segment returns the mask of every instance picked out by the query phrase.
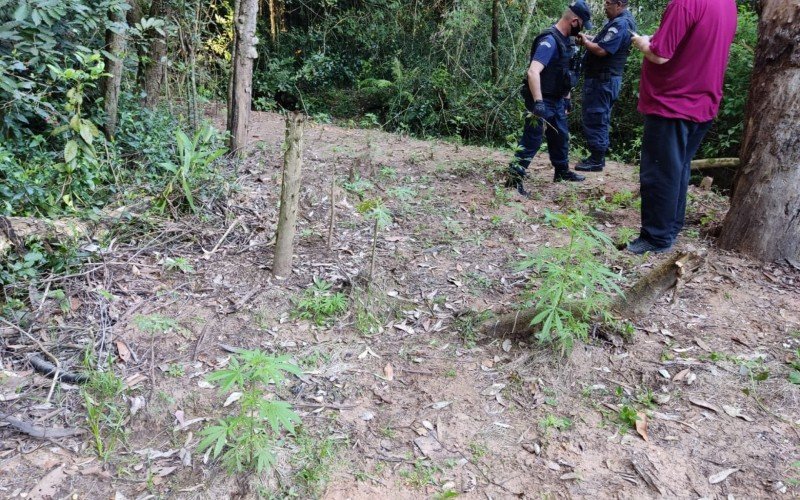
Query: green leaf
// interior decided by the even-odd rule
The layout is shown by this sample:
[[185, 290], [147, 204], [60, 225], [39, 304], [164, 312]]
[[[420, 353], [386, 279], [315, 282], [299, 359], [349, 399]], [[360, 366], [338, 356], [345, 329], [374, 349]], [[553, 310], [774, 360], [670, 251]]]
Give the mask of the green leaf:
[[19, 22], [23, 21], [27, 18], [29, 10], [27, 2], [23, 1], [19, 5], [13, 14], [14, 20], [19, 21]]
[[85, 120], [81, 120], [79, 133], [82, 138], [87, 144], [91, 145], [94, 138], [92, 130], [93, 125], [89, 122]]
[[791, 383], [796, 385], [800, 385], [800, 371], [796, 370], [792, 370], [789, 375], [788, 379]]
[[74, 140], [70, 140], [65, 144], [64, 154], [65, 162], [68, 163], [72, 162], [76, 158], [78, 151], [78, 143]]
[[200, 433], [203, 438], [198, 445], [198, 451], [201, 452], [207, 449], [213, 445], [214, 449], [212, 453], [215, 458], [219, 456], [227, 442], [227, 438], [229, 429], [228, 424], [223, 420], [219, 420], [219, 425], [205, 427]]
[[261, 416], [266, 419], [273, 431], [277, 433], [283, 428], [294, 434], [294, 424], [301, 421], [299, 417], [291, 408], [289, 403], [281, 401], [269, 401], [260, 407]]

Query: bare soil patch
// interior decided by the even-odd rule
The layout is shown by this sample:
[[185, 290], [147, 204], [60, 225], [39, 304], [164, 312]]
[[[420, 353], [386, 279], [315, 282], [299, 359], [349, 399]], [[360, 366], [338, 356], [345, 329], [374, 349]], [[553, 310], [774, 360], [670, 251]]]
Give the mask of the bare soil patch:
[[[606, 170], [577, 185], [551, 183], [552, 170], [540, 154], [531, 168], [533, 199], [523, 199], [501, 187], [500, 175], [510, 156], [504, 152], [318, 123], [306, 130], [301, 205], [293, 275], [284, 281], [271, 278], [270, 268], [279, 197], [283, 119], [277, 114], [253, 113], [252, 151], [238, 168], [239, 191], [227, 201], [219, 221], [185, 220], [164, 224], [152, 237], [106, 248], [93, 270], [60, 283], [71, 305], [63, 311], [56, 300], [43, 300], [36, 336], [74, 366], [88, 345], [114, 360], [115, 371], [130, 385], [122, 401], [139, 409], [123, 419], [127, 437], [103, 464], [88, 433], [70, 438], [35, 439], [8, 425], [0, 427], [0, 496], [38, 498], [230, 498], [237, 497], [408, 498], [659, 497], [754, 498], [799, 494], [800, 388], [788, 380], [800, 346], [800, 271], [789, 265], [759, 263], [715, 249], [709, 236], [727, 208], [723, 197], [693, 188], [687, 224], [677, 248], [708, 247], [708, 260], [698, 277], [666, 296], [646, 316], [637, 318], [634, 341], [618, 347], [598, 339], [577, 346], [567, 359], [526, 339], [484, 338], [476, 328], [477, 312], [512, 310], [536, 277], [514, 270], [520, 253], [563, 244], [564, 234], [543, 222], [544, 211], [591, 211], [602, 230], [613, 237], [638, 227], [637, 177], [632, 166], [610, 162]], [[282, 443], [277, 470], [265, 475], [229, 477], [220, 465], [194, 452], [204, 420], [226, 415], [225, 396], [203, 384], [204, 375], [228, 362], [228, 346], [292, 355], [305, 372], [276, 395], [294, 404], [303, 419], [302, 439]], [[60, 383], [48, 400], [51, 380], [32, 372], [25, 358], [34, 348], [19, 332], [2, 324], [0, 328], [0, 413], [48, 428], [86, 428], [83, 404], [75, 386]], [[317, 277], [350, 297], [349, 311], [324, 327], [293, 318], [294, 302]], [[375, 280], [366, 291], [374, 225], [355, 210], [361, 199], [380, 197], [391, 212], [392, 224], [378, 235]], [[629, 284], [666, 257], [608, 253], [608, 262]], [[624, 407], [640, 412], [647, 420], [646, 439], [619, 418]], [[158, 316], [174, 321], [157, 334], [142, 327], [142, 319]], [[192, 271], [168, 270], [164, 258], [185, 258]], [[330, 250], [327, 243], [331, 201], [337, 212]], [[98, 287], [113, 295], [113, 301], [98, 300]]]

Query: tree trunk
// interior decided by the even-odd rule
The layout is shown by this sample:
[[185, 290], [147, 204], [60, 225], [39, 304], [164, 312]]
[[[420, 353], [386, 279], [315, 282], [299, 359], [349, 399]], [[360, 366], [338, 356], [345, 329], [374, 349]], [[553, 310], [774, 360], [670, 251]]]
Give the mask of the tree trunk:
[[274, 44], [277, 42], [278, 34], [278, 20], [276, 6], [276, 0], [268, 0], [269, 15], [270, 21], [270, 35], [272, 43]]
[[297, 112], [287, 114], [286, 123], [285, 153], [279, 217], [273, 266], [272, 272], [274, 276], [287, 277], [291, 272], [291, 264], [293, 253], [293, 240], [295, 233], [299, 196], [302, 159], [304, 115]]
[[104, 127], [105, 136], [109, 139], [113, 139], [118, 121], [118, 107], [125, 53], [127, 42], [125, 22], [125, 16], [121, 10], [110, 10], [108, 14], [109, 21], [114, 24], [113, 29], [106, 29], [106, 43], [105, 70], [110, 75], [103, 79], [104, 111], [106, 119]]
[[[145, 62], [142, 66], [141, 71], [143, 89], [145, 94], [143, 104], [146, 108], [151, 109], [155, 107], [159, 101], [164, 78], [167, 52], [166, 35], [150, 29], [151, 40]], [[153, 0], [148, 17], [168, 20], [170, 12], [169, 0]]]
[[724, 248], [740, 251], [765, 261], [786, 260], [793, 262], [800, 261], [800, 134], [797, 129], [800, 122], [800, 24], [800, 4], [795, 0], [763, 0], [759, 24], [759, 41], [755, 51], [755, 60], [745, 119], [745, 128], [740, 155], [742, 165], [736, 175], [730, 209], [725, 219], [719, 244]]
[[[519, 57], [516, 51], [521, 50], [527, 57], [530, 46], [526, 44], [531, 26], [534, 12], [536, 8], [538, 0], [528, 0], [526, 11], [522, 27], [518, 33], [514, 46], [512, 47], [513, 53], [510, 65], [501, 78], [501, 85], [509, 80], [507, 79], [511, 77], [519, 79], [522, 75], [514, 71], [514, 67], [518, 62]], [[529, 63], [526, 56], [523, 70], [527, 70]]]
[[492, 20], [491, 43], [491, 75], [492, 83], [497, 83], [499, 78], [499, 56], [498, 52], [499, 38], [499, 0], [493, 0], [492, 5]]
[[232, 153], [242, 154], [246, 146], [247, 136], [247, 131], [252, 100], [252, 83], [253, 63], [257, 56], [256, 45], [258, 41], [256, 34], [256, 25], [258, 10], [258, 0], [237, 0], [234, 18], [234, 31], [233, 70], [231, 76], [228, 109], [228, 129], [230, 133], [230, 149]]

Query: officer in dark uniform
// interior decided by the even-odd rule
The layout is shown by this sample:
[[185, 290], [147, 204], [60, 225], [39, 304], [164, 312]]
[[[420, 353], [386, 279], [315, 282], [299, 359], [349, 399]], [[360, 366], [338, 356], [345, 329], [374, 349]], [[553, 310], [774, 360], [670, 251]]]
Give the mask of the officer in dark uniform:
[[527, 168], [540, 146], [544, 135], [547, 141], [550, 160], [555, 169], [554, 181], [583, 181], [584, 177], [569, 170], [569, 134], [566, 116], [570, 109], [570, 91], [577, 81], [577, 71], [575, 63], [576, 48], [572, 38], [585, 28], [591, 29], [590, 10], [583, 0], [576, 0], [565, 11], [556, 24], [536, 36], [532, 45], [529, 67], [521, 91], [529, 115], [526, 119], [515, 160], [509, 166], [509, 175], [506, 186], [515, 188], [523, 195], [528, 195], [523, 186], [523, 180], [527, 175]]
[[590, 156], [577, 164], [575, 170], [587, 172], [602, 171], [605, 165], [605, 157], [609, 144], [609, 129], [611, 109], [620, 92], [625, 64], [630, 52], [632, 31], [637, 32], [636, 23], [627, 8], [628, 0], [605, 0], [604, 6], [605, 14], [609, 20], [594, 37], [582, 34], [575, 38], [577, 43], [585, 46], [584, 67], [585, 79], [583, 88], [582, 111], [582, 121], [584, 134], [590, 150]]

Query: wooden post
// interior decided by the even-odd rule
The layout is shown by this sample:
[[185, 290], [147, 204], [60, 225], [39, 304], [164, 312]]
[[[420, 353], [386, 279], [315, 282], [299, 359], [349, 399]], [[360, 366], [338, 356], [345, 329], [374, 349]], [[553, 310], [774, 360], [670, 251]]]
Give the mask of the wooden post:
[[275, 277], [287, 277], [291, 271], [291, 264], [293, 253], [293, 239], [295, 235], [302, 161], [304, 115], [298, 112], [287, 113], [286, 124], [286, 150], [284, 158], [279, 220], [278, 224], [273, 267], [272, 272]]

